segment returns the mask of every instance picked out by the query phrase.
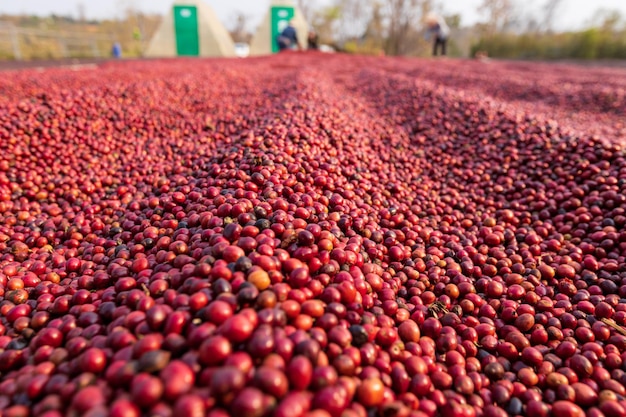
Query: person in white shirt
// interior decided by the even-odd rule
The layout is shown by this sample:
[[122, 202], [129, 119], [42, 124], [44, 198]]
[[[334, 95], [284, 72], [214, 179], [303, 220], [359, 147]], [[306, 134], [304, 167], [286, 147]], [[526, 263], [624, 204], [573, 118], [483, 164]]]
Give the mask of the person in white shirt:
[[447, 41], [449, 37], [450, 30], [444, 19], [441, 16], [431, 13], [426, 16], [426, 31], [425, 36], [428, 41], [432, 35], [434, 37], [433, 50], [433, 56], [437, 56], [440, 45], [441, 47], [441, 54], [445, 56], [446, 52]]

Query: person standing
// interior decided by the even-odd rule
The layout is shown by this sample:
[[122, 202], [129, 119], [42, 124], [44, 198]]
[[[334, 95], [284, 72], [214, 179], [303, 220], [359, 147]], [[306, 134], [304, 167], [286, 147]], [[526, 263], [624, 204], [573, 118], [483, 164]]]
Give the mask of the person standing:
[[297, 32], [292, 21], [290, 20], [288, 24], [278, 37], [277, 41], [280, 51], [291, 49], [291, 50], [300, 49], [300, 46], [298, 42]]
[[427, 28], [426, 33], [426, 39], [429, 40], [431, 36], [434, 38], [433, 45], [433, 56], [437, 56], [438, 54], [439, 47], [441, 47], [441, 55], [445, 56], [447, 51], [447, 42], [450, 34], [450, 30], [444, 19], [440, 16], [433, 13], [429, 13], [426, 18], [426, 24]]
[[310, 50], [317, 50], [318, 48], [318, 36], [316, 32], [314, 30], [310, 30], [308, 34], [307, 43], [307, 48]]
[[118, 59], [122, 57], [122, 52], [121, 45], [119, 42], [115, 42], [112, 47], [111, 53], [114, 58]]

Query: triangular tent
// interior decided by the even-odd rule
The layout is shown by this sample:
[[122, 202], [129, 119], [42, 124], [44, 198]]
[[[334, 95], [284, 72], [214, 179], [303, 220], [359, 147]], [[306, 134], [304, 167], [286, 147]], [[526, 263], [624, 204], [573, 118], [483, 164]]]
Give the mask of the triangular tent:
[[146, 56], [153, 57], [198, 56], [207, 57], [235, 57], [235, 48], [231, 37], [210, 6], [201, 0], [175, 0], [170, 10], [161, 23], [155, 34], [152, 38], [146, 52]]
[[263, 55], [277, 52], [277, 47], [276, 38], [289, 21], [293, 21], [297, 34], [299, 43], [302, 48], [306, 48], [309, 27], [302, 13], [292, 0], [272, 0], [269, 10], [259, 27], [251, 42], [250, 49], [250, 55]]

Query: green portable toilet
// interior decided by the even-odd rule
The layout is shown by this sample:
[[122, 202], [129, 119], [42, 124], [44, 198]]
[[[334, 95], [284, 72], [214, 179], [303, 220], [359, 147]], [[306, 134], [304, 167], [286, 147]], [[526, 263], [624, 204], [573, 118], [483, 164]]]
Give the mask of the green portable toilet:
[[201, 0], [176, 0], [163, 20], [150, 42], [145, 55], [149, 57], [165, 57], [188, 56], [213, 57], [235, 57], [235, 48], [231, 36], [215, 14], [211, 7]]
[[200, 51], [199, 42], [198, 19], [197, 7], [192, 5], [178, 5], [173, 6], [174, 24], [174, 30], [176, 41], [177, 56], [198, 56]]
[[[295, 8], [290, 6], [271, 6], [270, 11], [271, 33], [271, 39], [276, 40], [277, 38], [287, 26], [290, 20], [294, 19]], [[275, 53], [279, 51], [277, 42], [272, 42], [272, 52]]]
[[302, 13], [292, 0], [272, 0], [269, 10], [254, 36], [250, 46], [250, 55], [263, 55], [278, 52], [277, 37], [287, 25], [289, 21], [293, 21], [298, 36], [298, 40], [301, 47], [306, 47], [306, 43], [308, 31], [308, 25]]

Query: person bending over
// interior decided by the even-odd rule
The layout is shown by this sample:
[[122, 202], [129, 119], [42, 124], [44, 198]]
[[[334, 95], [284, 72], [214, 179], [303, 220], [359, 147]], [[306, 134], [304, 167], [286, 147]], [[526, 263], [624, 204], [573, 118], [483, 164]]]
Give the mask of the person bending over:
[[439, 47], [441, 47], [441, 55], [446, 55], [447, 40], [449, 36], [450, 30], [445, 21], [441, 16], [431, 13], [426, 18], [426, 24], [427, 28], [426, 33], [426, 40], [433, 36], [433, 56], [437, 56], [438, 54]]

